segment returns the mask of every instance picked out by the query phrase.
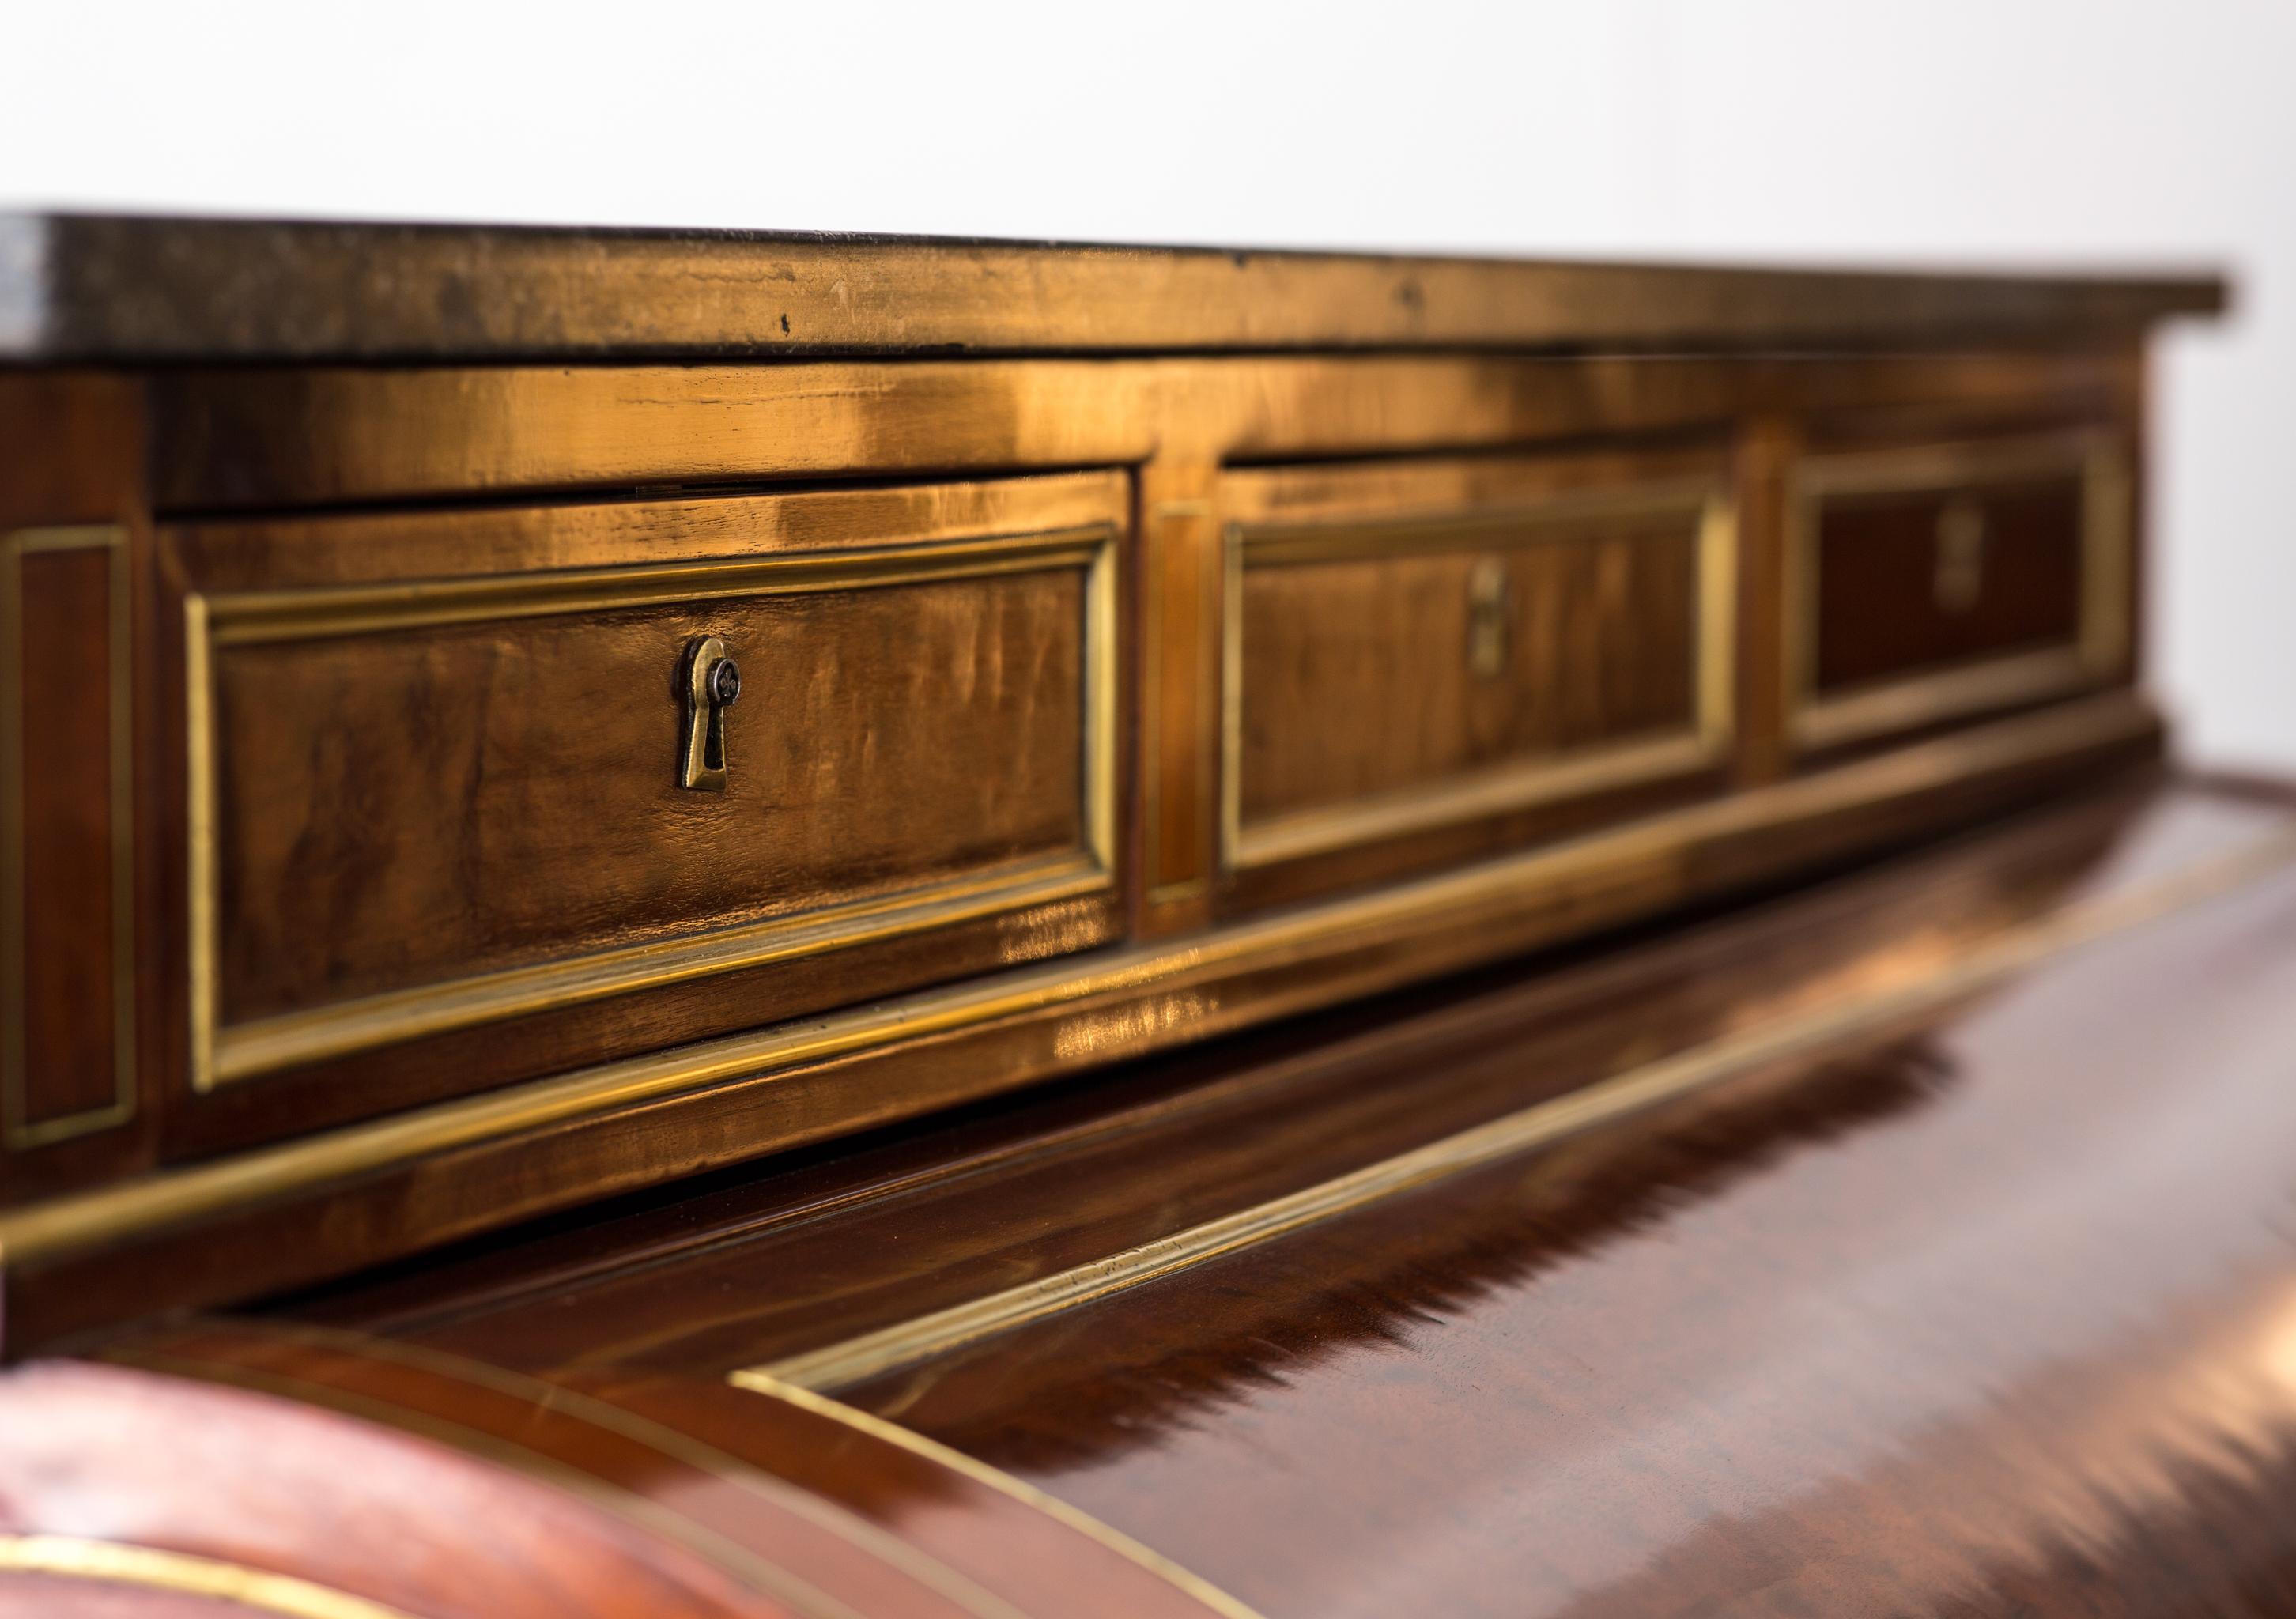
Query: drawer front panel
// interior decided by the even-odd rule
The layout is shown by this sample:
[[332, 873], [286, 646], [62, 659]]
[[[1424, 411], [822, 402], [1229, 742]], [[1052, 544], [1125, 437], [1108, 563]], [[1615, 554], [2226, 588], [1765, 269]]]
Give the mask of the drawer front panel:
[[[627, 995], [986, 916], [1011, 916], [1111, 889], [1115, 545], [1114, 516], [1101, 525], [846, 548], [324, 588], [193, 593], [187, 605], [192, 724], [193, 1082], [200, 1088], [390, 1043]], [[719, 714], [718, 790], [685, 784], [688, 732], [714, 715], [689, 692], [688, 647], [714, 636], [738, 666], [740, 692]], [[990, 969], [1000, 956], [978, 950], [943, 967]]]
[[1512, 509], [1437, 520], [1234, 527], [1229, 537], [1226, 845], [1231, 867], [1249, 867], [1395, 837], [1711, 766], [1726, 747], [1730, 727], [1729, 612], [1734, 563], [1729, 511], [1718, 485], [1688, 480], [1656, 487], [1562, 492]]
[[1815, 458], [1799, 470], [1792, 544], [1798, 626], [1795, 736], [1807, 747], [1850, 741], [2090, 687], [2113, 677], [2127, 659], [2128, 492], [2120, 458], [2103, 437], [2075, 437]]

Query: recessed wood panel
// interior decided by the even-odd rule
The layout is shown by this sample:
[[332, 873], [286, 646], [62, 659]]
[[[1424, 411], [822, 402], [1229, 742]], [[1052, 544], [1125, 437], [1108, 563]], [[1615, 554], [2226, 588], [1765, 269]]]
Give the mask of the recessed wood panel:
[[[418, 580], [342, 580], [303, 589], [194, 592], [186, 600], [192, 761], [193, 1083], [199, 1088], [472, 1027], [526, 1018], [984, 917], [1011, 917], [1111, 888], [1115, 508], [1097, 525], [917, 539], [893, 530], [825, 550], [788, 550], [771, 502], [721, 502], [684, 526], [697, 544], [667, 546], [660, 509], [576, 510], [541, 524], [581, 555], [619, 527], [631, 560], [570, 568]], [[682, 785], [686, 648], [715, 635], [740, 665], [742, 694], [725, 713], [723, 791]], [[751, 554], [695, 555], [738, 531], [742, 506], [758, 517]], [[942, 970], [978, 969], [1003, 959], [993, 942], [939, 963]], [[497, 522], [473, 521], [472, 553], [498, 549]]]
[[1450, 512], [1347, 513], [1301, 522], [1234, 525], [1228, 543], [1225, 854], [1230, 868], [1250, 868], [1419, 833], [1710, 767], [1726, 745], [1731, 722], [1726, 662], [1734, 544], [1727, 494], [1713, 478], [1607, 478], [1587, 468], [1564, 484], [1546, 467], [1543, 481]]
[[0, 537], [0, 665], [5, 666], [4, 713], [0, 713], [0, 1134], [8, 1149], [32, 1149], [122, 1124], [132, 1113], [135, 1095], [127, 583], [125, 530], [104, 526], [24, 529]]
[[1796, 736], [1808, 748], [1860, 740], [2091, 688], [2120, 673], [2129, 640], [2129, 491], [2122, 455], [2103, 435], [1931, 446], [1813, 458], [1799, 468], [1789, 551], [1795, 599]]

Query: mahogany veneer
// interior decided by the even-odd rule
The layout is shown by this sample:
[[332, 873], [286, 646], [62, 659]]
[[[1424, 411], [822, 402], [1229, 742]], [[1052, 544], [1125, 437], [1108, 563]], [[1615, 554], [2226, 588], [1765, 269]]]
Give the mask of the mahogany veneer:
[[2138, 671], [2147, 330], [2222, 303], [2217, 282], [1639, 268], [922, 241], [46, 218], [0, 221], [0, 1609], [377, 1615], [529, 1612], [767, 1615], [2278, 1611], [2296, 1588], [2278, 1205], [2291, 1116], [2265, 1057], [2282, 1038], [2296, 799], [2269, 785], [2169, 775]]

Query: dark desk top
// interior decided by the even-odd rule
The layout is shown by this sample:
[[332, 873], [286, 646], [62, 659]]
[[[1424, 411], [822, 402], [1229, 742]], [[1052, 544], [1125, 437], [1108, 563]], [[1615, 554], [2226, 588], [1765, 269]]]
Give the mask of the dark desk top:
[[483, 360], [938, 352], [1099, 353], [1364, 348], [1659, 351], [2043, 341], [2222, 309], [2226, 284], [2212, 274], [2079, 275], [1923, 274], [1242, 251], [818, 234], [0, 215], [0, 364]]

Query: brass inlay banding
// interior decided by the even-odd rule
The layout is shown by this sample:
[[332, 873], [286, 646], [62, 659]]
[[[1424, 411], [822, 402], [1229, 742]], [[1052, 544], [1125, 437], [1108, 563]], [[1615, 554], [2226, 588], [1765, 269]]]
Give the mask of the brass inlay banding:
[[[1687, 774], [1724, 762], [1734, 732], [1736, 521], [1727, 494], [1710, 479], [1695, 478], [1612, 491], [1555, 495], [1528, 504], [1415, 522], [1330, 520], [1278, 526], [1234, 525], [1227, 531], [1223, 560], [1220, 836], [1223, 870], [1242, 870], [1616, 788]], [[1288, 811], [1246, 823], [1242, 812], [1242, 591], [1248, 568], [1485, 547], [1509, 549], [1570, 538], [1573, 527], [1598, 519], [1671, 516], [1693, 520], [1697, 602], [1691, 723], [1682, 730], [1578, 748], [1484, 768], [1367, 798]]]
[[[1465, 869], [1234, 925], [1206, 936], [1114, 951], [1082, 961], [1049, 964], [767, 1030], [721, 1038], [430, 1107], [205, 1163], [0, 1211], [0, 1261], [25, 1270], [244, 1207], [315, 1190], [428, 1156], [577, 1121], [676, 1094], [1016, 1018], [1100, 1018], [1109, 1008], [1173, 993], [1240, 969], [1316, 961], [1374, 936], [1390, 944], [1413, 933], [1644, 861], [1677, 858], [1706, 841], [1815, 821], [1946, 785], [2144, 739], [2156, 731], [2152, 712], [2131, 695], [2116, 692], [1686, 807]], [[1160, 1027], [1151, 1043], [1103, 1053], [1131, 1054], [1200, 1031]]]
[[1151, 1572], [1226, 1619], [1262, 1619], [1257, 1611], [1176, 1562], [1063, 1500], [969, 1455], [870, 1413], [826, 1397], [816, 1391], [776, 1378], [767, 1369], [755, 1369], [730, 1373], [729, 1381], [750, 1391], [778, 1399], [882, 1440], [943, 1465], [976, 1482], [1031, 1507]]
[[[2132, 490], [2125, 452], [2113, 434], [2092, 432], [1817, 456], [1801, 462], [1792, 474], [1787, 520], [1785, 588], [1790, 732], [1798, 748], [1816, 750], [2095, 689], [2126, 673], [2132, 634]], [[2082, 490], [2077, 632], [2069, 644], [2010, 651], [1956, 666], [1918, 671], [1823, 695], [1816, 689], [1821, 514], [1827, 497], [1931, 492], [1948, 495], [1948, 519], [1959, 508], [1982, 523], [1970, 492], [2047, 478], [2077, 478]], [[1942, 595], [1966, 590], [1972, 606], [1977, 588], [1972, 560], [1941, 557], [1939, 586]], [[1941, 553], [1949, 535], [1940, 527]]]
[[212, 1599], [297, 1619], [414, 1619], [405, 1611], [299, 1578], [233, 1562], [140, 1545], [63, 1535], [0, 1533], [0, 1574], [20, 1574], [142, 1587]]
[[[20, 529], [0, 536], [0, 1146], [23, 1151], [123, 1124], [134, 1116], [136, 1104], [131, 575], [125, 527], [109, 525]], [[109, 801], [106, 806], [111, 859], [113, 1095], [102, 1106], [50, 1118], [29, 1118], [27, 1081], [26, 875], [22, 691], [22, 560], [28, 553], [85, 550], [105, 551], [108, 579], [107, 667]]]
[[[1048, 533], [888, 547], [856, 553], [802, 553], [699, 562], [186, 597], [185, 619], [192, 1083], [197, 1090], [375, 1048], [1077, 897], [1111, 887], [1115, 870], [1117, 532], [1110, 524]], [[217, 785], [213, 666], [216, 648], [631, 607], [885, 586], [1072, 568], [1084, 573], [1081, 783], [1084, 846], [792, 914], [359, 997], [223, 1026], [220, 1018]]]
[[1313, 1186], [1062, 1271], [828, 1345], [728, 1374], [736, 1384], [772, 1383], [820, 1390], [847, 1387], [923, 1362], [955, 1349], [1490, 1165], [1775, 1062], [1808, 1055], [1929, 1015], [2054, 956], [2219, 895], [2247, 881], [2296, 863], [2296, 830], [2263, 839], [2256, 846], [2120, 898], [2088, 902], [2023, 927], [1916, 982], [1844, 999], [1812, 1011], [1706, 1043]]

